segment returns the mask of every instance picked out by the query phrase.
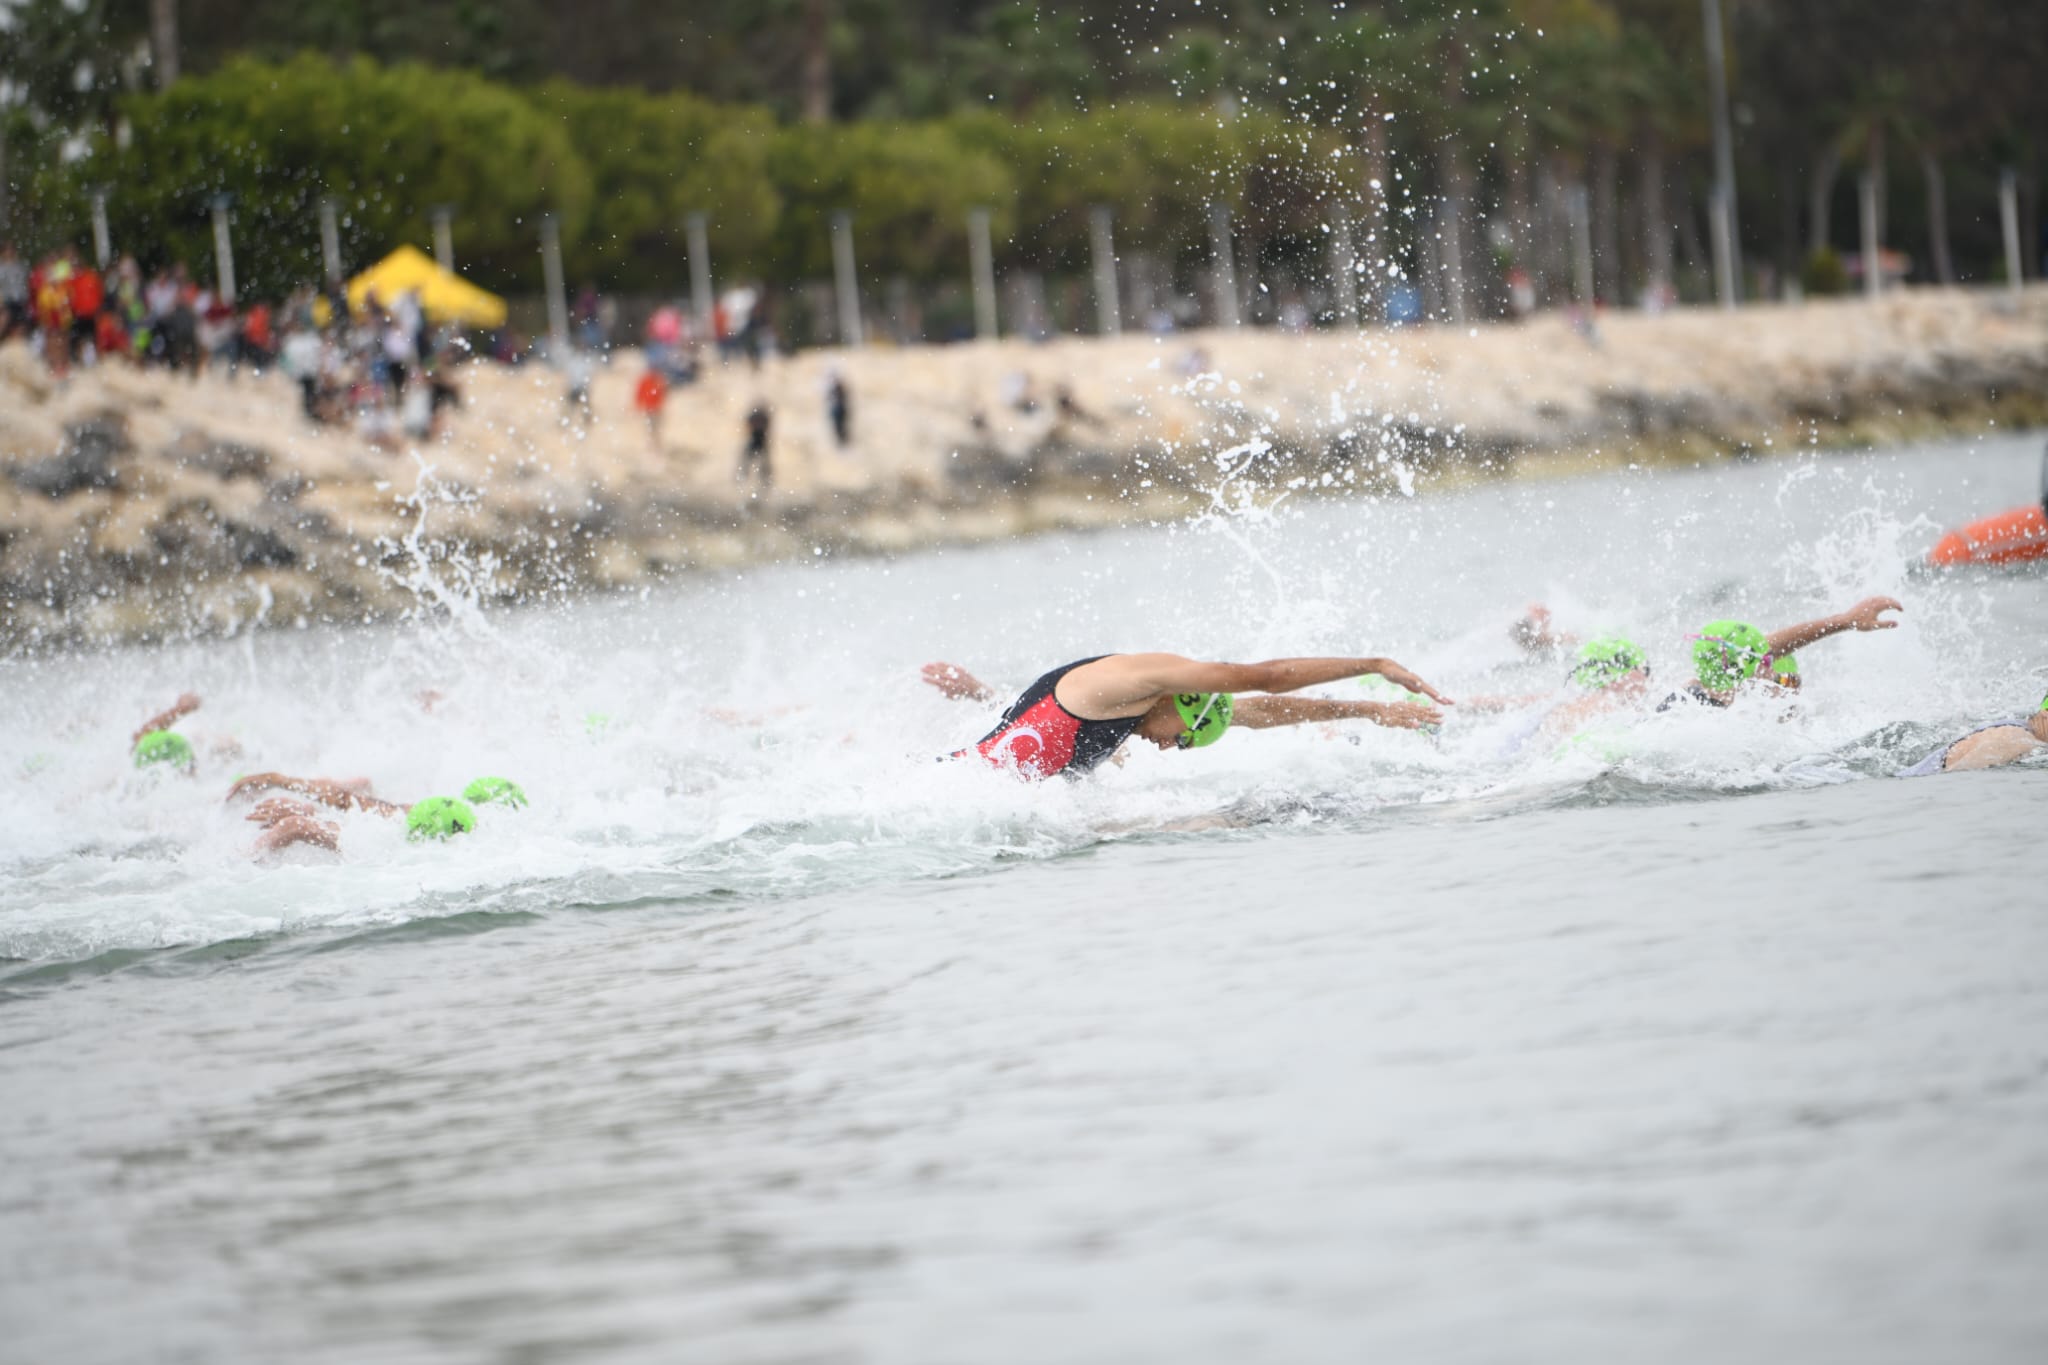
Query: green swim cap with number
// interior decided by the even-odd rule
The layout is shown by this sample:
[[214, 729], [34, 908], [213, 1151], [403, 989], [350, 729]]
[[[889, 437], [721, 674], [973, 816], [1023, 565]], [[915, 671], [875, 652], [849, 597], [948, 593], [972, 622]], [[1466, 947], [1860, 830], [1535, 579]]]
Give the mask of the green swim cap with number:
[[499, 803], [514, 809], [522, 808], [528, 803], [525, 794], [518, 784], [501, 777], [480, 777], [469, 784], [462, 792], [463, 799], [477, 805]]
[[1648, 670], [1647, 658], [1642, 649], [1623, 636], [1604, 636], [1587, 641], [1578, 652], [1579, 661], [1570, 674], [1570, 682], [1589, 690], [1602, 690], [1612, 685], [1631, 672]]
[[145, 735], [134, 745], [134, 766], [141, 768], [162, 764], [188, 769], [194, 766], [194, 755], [190, 745], [182, 736], [167, 730], [156, 730]]
[[1723, 620], [1708, 623], [1693, 639], [1692, 653], [1697, 679], [1711, 691], [1730, 691], [1743, 681], [1754, 677], [1768, 656], [1768, 639], [1758, 628], [1743, 622]]
[[1234, 709], [1234, 699], [1230, 693], [1185, 693], [1174, 695], [1174, 702], [1185, 729], [1176, 741], [1181, 749], [1204, 747], [1219, 740], [1230, 726]]
[[409, 840], [444, 839], [455, 834], [472, 831], [476, 824], [473, 809], [463, 800], [446, 797], [428, 797], [414, 804], [407, 813], [407, 836]]

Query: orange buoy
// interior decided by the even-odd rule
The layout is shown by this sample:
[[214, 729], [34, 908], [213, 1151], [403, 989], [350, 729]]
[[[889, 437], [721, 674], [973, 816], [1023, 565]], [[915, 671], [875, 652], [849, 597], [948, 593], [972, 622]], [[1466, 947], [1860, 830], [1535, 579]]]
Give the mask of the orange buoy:
[[1930, 566], [1947, 567], [1969, 564], [2010, 564], [2048, 557], [2048, 512], [2037, 503], [1986, 517], [1947, 534], [1927, 553]]

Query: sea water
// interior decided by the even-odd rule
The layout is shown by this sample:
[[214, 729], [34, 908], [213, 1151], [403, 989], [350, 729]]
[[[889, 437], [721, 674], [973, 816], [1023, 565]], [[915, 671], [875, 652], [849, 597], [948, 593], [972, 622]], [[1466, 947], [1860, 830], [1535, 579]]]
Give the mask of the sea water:
[[[874, 560], [810, 560], [585, 602], [0, 663], [0, 1359], [959, 1361], [1337, 1359], [2040, 1360], [2048, 1337], [2048, 902], [2040, 875], [2048, 766], [1902, 782], [1890, 776], [1971, 723], [2032, 708], [2048, 685], [2048, 579], [2029, 572], [1926, 576], [1907, 567], [1941, 527], [2038, 497], [2039, 444], [2012, 438], [1319, 503], [1258, 486], [1193, 522]], [[1011, 692], [1058, 662], [1132, 648], [1236, 659], [1320, 653], [1394, 656], [1452, 696], [1553, 690], [1567, 665], [1522, 654], [1507, 628], [1536, 599], [1567, 631], [1628, 633], [1650, 654], [1654, 701], [1688, 677], [1686, 635], [1717, 616], [1781, 627], [1876, 593], [1902, 599], [1901, 628], [1809, 646], [1797, 701], [1620, 713], [1589, 743], [1517, 742], [1519, 717], [1457, 714], [1434, 737], [1361, 725], [1238, 734], [1194, 754], [1141, 751], [1085, 782], [1030, 784], [937, 757], [979, 736], [1000, 706], [946, 701], [917, 681], [919, 664], [948, 659]], [[257, 859], [228, 782], [260, 770], [369, 778], [394, 800], [450, 793], [486, 773], [520, 781], [528, 809], [484, 808], [474, 835], [422, 847], [375, 814], [339, 815], [341, 850]], [[194, 778], [129, 767], [129, 732], [182, 690], [200, 693]]]

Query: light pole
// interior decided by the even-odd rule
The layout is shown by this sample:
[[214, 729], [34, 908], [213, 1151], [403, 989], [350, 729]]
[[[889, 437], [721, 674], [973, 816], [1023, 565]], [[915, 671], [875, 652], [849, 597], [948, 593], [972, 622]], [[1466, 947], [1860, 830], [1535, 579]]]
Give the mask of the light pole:
[[324, 196], [319, 203], [319, 221], [323, 262], [326, 280], [329, 285], [338, 285], [342, 279], [342, 264], [338, 231], [338, 211], [336, 199], [331, 196]]
[[1702, 0], [1714, 144], [1715, 178], [1711, 232], [1714, 239], [1714, 264], [1718, 299], [1722, 308], [1732, 309], [1737, 306], [1737, 282], [1740, 276], [1739, 243], [1731, 131], [1728, 109], [1720, 0]]
[[1094, 267], [1094, 280], [1098, 311], [1098, 332], [1104, 336], [1119, 336], [1121, 329], [1121, 313], [1113, 238], [1111, 209], [1105, 205], [1097, 205], [1090, 209], [1090, 220]]
[[104, 273], [111, 259], [110, 235], [107, 214], [108, 189], [103, 186], [95, 186], [91, 193], [91, 222], [97, 267]]
[[852, 237], [852, 214], [841, 209], [831, 215], [832, 251], [835, 271], [839, 342], [844, 347], [859, 347], [863, 339], [860, 315], [858, 286]]
[[968, 213], [972, 285], [977, 339], [994, 340], [998, 336], [996, 291], [992, 254], [991, 227], [991, 211], [985, 208], [975, 208]]
[[234, 196], [221, 192], [211, 199], [211, 213], [216, 257], [217, 293], [223, 303], [232, 304], [236, 297], [236, 282], [232, 250], [229, 215]]
[[697, 335], [703, 342], [716, 340], [711, 334], [713, 322], [714, 305], [708, 247], [708, 218], [704, 212], [689, 212], [685, 218], [686, 242], [691, 281], [693, 311], [696, 315]]
[[455, 268], [452, 240], [452, 205], [442, 204], [434, 207], [431, 213], [434, 247], [436, 262], [444, 270], [454, 274]]
[[566, 364], [569, 352], [569, 330], [565, 280], [562, 261], [558, 218], [551, 212], [542, 215], [540, 220], [541, 242], [552, 361], [558, 365]]

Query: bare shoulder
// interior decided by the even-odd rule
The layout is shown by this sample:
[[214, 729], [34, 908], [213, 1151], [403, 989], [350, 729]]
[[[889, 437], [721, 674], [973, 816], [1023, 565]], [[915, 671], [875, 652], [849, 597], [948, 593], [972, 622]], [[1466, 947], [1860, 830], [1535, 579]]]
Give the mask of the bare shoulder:
[[1076, 667], [1061, 678], [1055, 689], [1060, 704], [1086, 719], [1110, 719], [1143, 711], [1157, 695], [1171, 687], [1157, 680], [1189, 662], [1171, 653], [1113, 654]]

